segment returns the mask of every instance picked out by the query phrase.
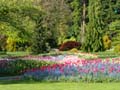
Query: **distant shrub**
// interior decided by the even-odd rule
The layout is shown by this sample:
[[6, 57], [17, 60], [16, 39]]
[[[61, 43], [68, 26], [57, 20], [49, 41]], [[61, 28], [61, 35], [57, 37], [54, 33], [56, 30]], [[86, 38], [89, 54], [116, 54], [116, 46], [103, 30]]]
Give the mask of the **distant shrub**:
[[105, 51], [106, 50], [111, 48], [111, 41], [108, 35], [104, 35], [106, 36], [103, 36], [103, 41]]
[[115, 52], [120, 54], [120, 44], [119, 44], [115, 46], [114, 51]]
[[68, 50], [70, 50], [71, 49], [80, 47], [82, 45], [78, 42], [74, 41], [69, 41], [64, 43], [60, 46], [59, 50], [61, 51]]

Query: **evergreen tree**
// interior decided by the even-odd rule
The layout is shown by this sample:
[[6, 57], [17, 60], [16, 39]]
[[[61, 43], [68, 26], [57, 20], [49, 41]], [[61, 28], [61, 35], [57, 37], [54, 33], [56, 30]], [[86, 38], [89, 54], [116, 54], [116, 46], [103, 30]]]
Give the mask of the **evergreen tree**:
[[48, 39], [49, 35], [47, 32], [47, 30], [43, 27], [42, 20], [43, 22], [43, 17], [44, 16], [40, 15], [38, 21], [37, 20], [36, 30], [35, 28], [34, 33], [32, 39], [33, 43], [32, 41], [32, 52], [35, 54], [43, 53], [46, 52], [49, 46], [49, 44], [45, 41]]
[[104, 29], [104, 23], [102, 19], [101, 11], [102, 9], [102, 5], [101, 0], [89, 0], [88, 14], [89, 18], [89, 22], [87, 26], [86, 36], [85, 41], [83, 46], [83, 50], [90, 52], [93, 52], [100, 51], [104, 50], [103, 46], [102, 37], [102, 32]]

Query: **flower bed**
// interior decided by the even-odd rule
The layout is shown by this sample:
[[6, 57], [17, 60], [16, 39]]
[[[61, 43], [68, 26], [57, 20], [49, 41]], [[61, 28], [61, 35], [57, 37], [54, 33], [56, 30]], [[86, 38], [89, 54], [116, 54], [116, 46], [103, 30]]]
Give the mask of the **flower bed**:
[[40, 68], [34, 68], [30, 70], [26, 70], [26, 72], [24, 74], [25, 78], [35, 79], [36, 80], [53, 81], [64, 81], [62, 80], [69, 81], [69, 80], [76, 81], [94, 81], [98, 82], [109, 81], [120, 81], [120, 58], [116, 59], [107, 59], [103, 60], [99, 59], [95, 60], [77, 60], [73, 62], [68, 60], [63, 63], [55, 64], [53, 65], [43, 66]]
[[120, 58], [115, 58], [101, 59], [97, 58], [97, 59], [86, 60], [85, 58], [81, 58], [77, 55], [72, 55], [62, 54], [64, 55], [48, 56], [28, 56], [21, 58], [25, 60], [1, 60], [0, 63], [0, 74], [1, 76], [20, 75], [24, 75], [22, 76], [26, 79], [31, 79], [43, 81], [80, 81], [95, 82], [112, 81], [120, 81]]

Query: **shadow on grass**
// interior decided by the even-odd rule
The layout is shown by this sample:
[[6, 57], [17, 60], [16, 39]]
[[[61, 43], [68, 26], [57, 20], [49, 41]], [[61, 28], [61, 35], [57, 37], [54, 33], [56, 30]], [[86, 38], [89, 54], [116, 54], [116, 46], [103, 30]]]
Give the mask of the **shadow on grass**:
[[[52, 83], [62, 83], [59, 81], [40, 81], [28, 80], [3, 80], [5, 81], [0, 81], [0, 85], [5, 85], [18, 84], [34, 84], [45, 83], [49, 83], [47, 84]], [[66, 81], [65, 83], [67, 83]], [[63, 80], [63, 82], [64, 82], [64, 81]]]
[[41, 81], [37, 81], [29, 80], [3, 80], [5, 81], [0, 81], [0, 85], [15, 84], [30, 84], [43, 83]]

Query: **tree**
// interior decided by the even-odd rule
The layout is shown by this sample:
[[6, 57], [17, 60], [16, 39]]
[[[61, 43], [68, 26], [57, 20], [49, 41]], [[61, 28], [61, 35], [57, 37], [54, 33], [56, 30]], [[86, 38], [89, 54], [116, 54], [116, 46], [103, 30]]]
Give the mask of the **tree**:
[[37, 23], [36, 28], [34, 31], [34, 33], [32, 39], [33, 43], [32, 44], [32, 52], [35, 54], [43, 53], [47, 51], [47, 45], [48, 43], [46, 41], [49, 36], [45, 28], [44, 26], [43, 28], [42, 20], [43, 22], [43, 18], [42, 14], [41, 14], [38, 19]]
[[51, 34], [50, 34], [53, 40], [57, 43], [59, 44], [57, 45], [61, 44], [66, 37], [66, 33], [67, 33], [69, 28], [68, 25], [70, 18], [70, 11], [69, 7], [66, 3], [65, 0], [41, 0], [40, 3], [42, 10], [45, 14], [45, 16], [43, 20], [44, 22], [44, 26], [48, 29]]
[[88, 14], [89, 18], [89, 22], [87, 26], [86, 36], [85, 41], [83, 46], [83, 50], [90, 52], [95, 52], [104, 50], [102, 39], [102, 32], [104, 29], [104, 23], [102, 19], [101, 11], [102, 9], [102, 5], [101, 0], [95, 0], [97, 1], [93, 0], [89, 0]]
[[74, 37], [78, 40], [76, 41], [80, 41], [80, 35], [81, 27], [82, 13], [82, 6], [83, 8], [82, 4], [82, 0], [66, 0], [72, 12], [71, 13], [71, 18], [72, 18], [70, 23], [69, 26], [70, 28], [67, 34], [69, 34], [66, 36], [70, 37]]
[[[9, 39], [10, 41], [11, 39], [15, 41], [15, 45], [17, 43], [18, 47], [17, 45], [18, 48], [21, 47], [25, 48], [28, 42], [29, 44], [31, 40], [31, 38], [30, 40], [31, 34], [32, 34], [35, 27], [36, 21], [35, 23], [37, 16], [38, 18], [39, 10], [39, 9], [34, 6], [32, 2], [34, 0], [20, 0], [22, 1], [14, 0], [10, 0], [12, 1], [6, 0], [1, 0], [0, 3], [0, 24], [1, 28], [0, 26], [1, 31], [0, 29], [1, 34], [7, 36], [8, 39], [7, 39], [9, 43]], [[11, 48], [13, 46], [12, 44]]]

